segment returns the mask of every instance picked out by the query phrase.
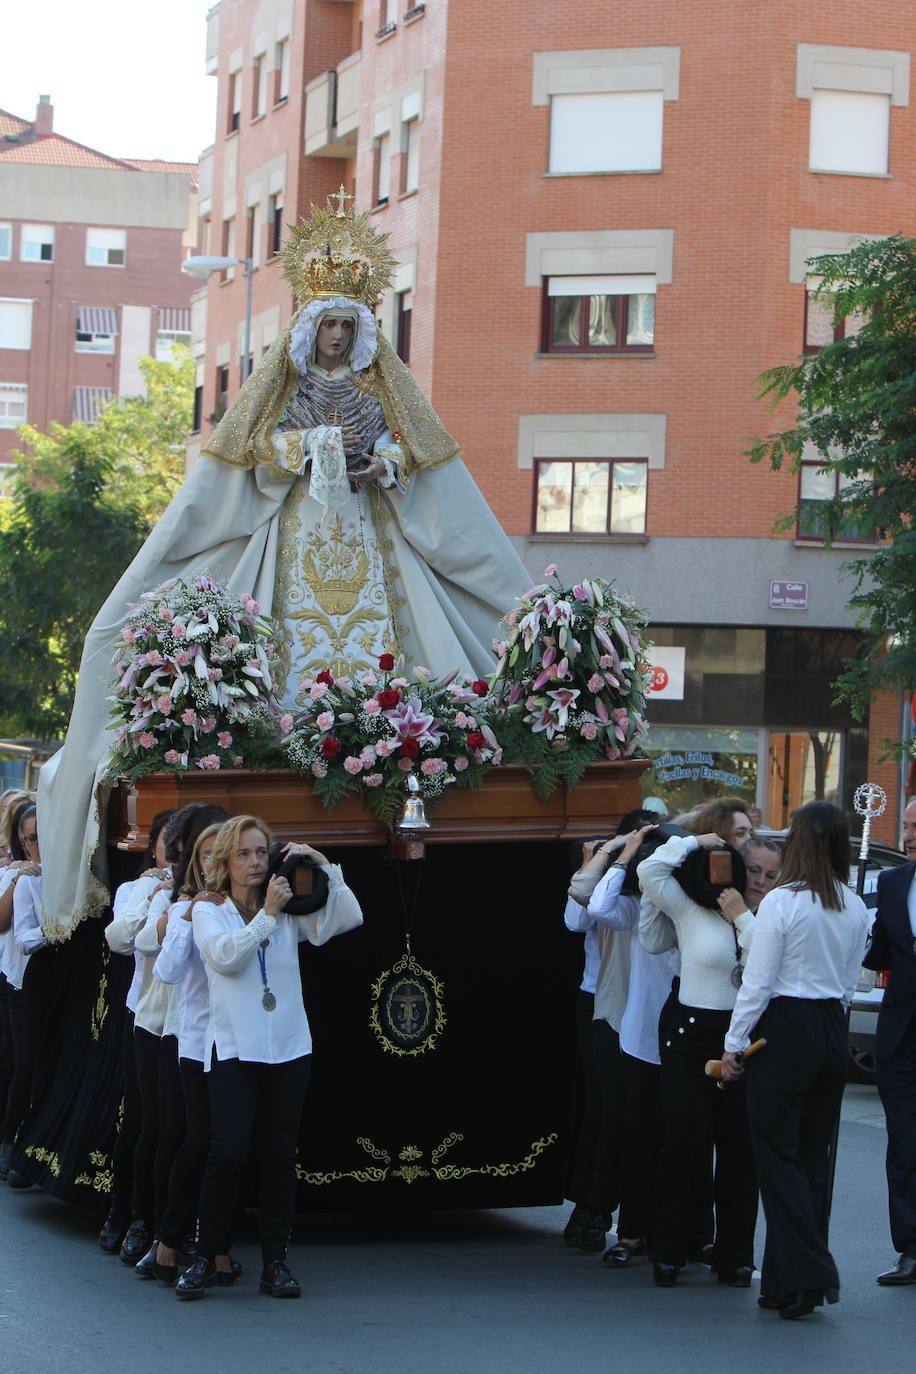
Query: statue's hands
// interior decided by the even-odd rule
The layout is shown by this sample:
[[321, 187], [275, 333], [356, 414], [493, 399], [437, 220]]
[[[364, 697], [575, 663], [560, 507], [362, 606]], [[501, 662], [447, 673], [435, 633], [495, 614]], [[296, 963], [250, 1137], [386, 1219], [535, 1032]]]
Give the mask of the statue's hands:
[[348, 475], [355, 490], [359, 490], [370, 481], [376, 481], [386, 473], [385, 464], [381, 458], [367, 454], [358, 454], [348, 460]]

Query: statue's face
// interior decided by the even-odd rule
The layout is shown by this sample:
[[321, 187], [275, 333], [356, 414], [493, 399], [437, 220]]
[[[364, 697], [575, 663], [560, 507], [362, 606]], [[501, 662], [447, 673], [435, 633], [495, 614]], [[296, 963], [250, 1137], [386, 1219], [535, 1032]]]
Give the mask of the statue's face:
[[316, 337], [316, 360], [319, 366], [329, 371], [344, 363], [350, 351], [354, 336], [354, 321], [349, 318], [342, 318], [331, 315], [323, 318], [318, 326]]

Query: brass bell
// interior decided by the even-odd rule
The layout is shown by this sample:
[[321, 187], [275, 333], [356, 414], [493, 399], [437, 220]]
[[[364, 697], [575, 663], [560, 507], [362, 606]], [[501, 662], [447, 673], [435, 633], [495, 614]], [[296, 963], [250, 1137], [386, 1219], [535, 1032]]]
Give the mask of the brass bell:
[[419, 784], [414, 776], [409, 775], [407, 779], [407, 795], [402, 813], [398, 825], [399, 831], [412, 832], [429, 829], [430, 825], [425, 815], [424, 803], [420, 794]]

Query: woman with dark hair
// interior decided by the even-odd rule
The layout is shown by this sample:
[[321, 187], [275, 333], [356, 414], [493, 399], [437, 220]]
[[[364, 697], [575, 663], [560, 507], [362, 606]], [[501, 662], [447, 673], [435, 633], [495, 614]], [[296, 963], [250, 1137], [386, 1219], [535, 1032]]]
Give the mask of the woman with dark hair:
[[146, 1214], [152, 1223], [148, 1247], [134, 1267], [141, 1278], [155, 1277], [159, 1226], [167, 1201], [172, 1164], [186, 1133], [187, 1125], [178, 1062], [178, 1030], [175, 990], [155, 978], [153, 970], [160, 950], [171, 904], [178, 899], [197, 838], [209, 825], [229, 820], [224, 807], [196, 803], [178, 810], [166, 826], [166, 846], [171, 864], [171, 878], [152, 894], [143, 926], [137, 933], [134, 947], [143, 960], [146, 991], [138, 1005], [138, 1023], [144, 1033], [138, 1040], [138, 1073], [143, 1114], [139, 1143], [146, 1158], [151, 1159], [152, 1211]]
[[650, 953], [659, 953], [677, 943], [682, 964], [676, 998], [664, 1008], [660, 1024], [660, 1088], [664, 1140], [659, 1160], [652, 1251], [655, 1285], [671, 1288], [696, 1248], [697, 1204], [711, 1172], [714, 1151], [715, 1242], [708, 1260], [722, 1284], [747, 1288], [752, 1278], [757, 1191], [742, 1087], [725, 1094], [705, 1074], [706, 1061], [717, 1056], [735, 1001], [753, 931], [753, 919], [746, 911], [734, 920], [718, 909], [717, 897], [727, 885], [745, 886], [744, 864], [739, 853], [729, 848], [730, 884], [707, 871], [709, 851], [726, 848], [717, 832], [674, 836], [638, 865], [637, 873], [645, 899], [640, 912], [640, 939]]
[[142, 859], [139, 877], [120, 884], [115, 893], [112, 906], [112, 920], [105, 932], [107, 941], [113, 952], [131, 956], [134, 961], [134, 974], [127, 993], [122, 1053], [123, 1109], [112, 1155], [112, 1185], [109, 1210], [96, 1242], [105, 1253], [118, 1253], [131, 1221], [131, 1198], [133, 1178], [133, 1159], [142, 1118], [134, 1048], [134, 1017], [143, 974], [143, 958], [134, 948], [135, 937], [142, 924], [140, 915], [131, 924], [124, 920], [139, 882], [149, 892], [167, 876], [163, 830], [175, 811], [167, 808], [155, 814], [150, 824], [147, 848]]
[[215, 1258], [229, 1252], [242, 1172], [253, 1142], [257, 1145], [259, 1177], [258, 1204], [262, 1256], [261, 1291], [277, 1298], [298, 1298], [302, 1290], [285, 1263], [295, 1201], [297, 1147], [311, 1064], [311, 1032], [303, 1003], [298, 946], [303, 940], [318, 945], [363, 923], [360, 908], [339, 867], [307, 845], [288, 845], [286, 853], [303, 856], [322, 868], [328, 880], [327, 898], [310, 914], [291, 916], [284, 911], [293, 898], [289, 881], [278, 874], [271, 877], [262, 896], [272, 838], [266, 826], [254, 816], [237, 816], [223, 826], [210, 858], [209, 885], [224, 902], [200, 901], [193, 911], [193, 936], [207, 971], [210, 1011], [204, 1049], [211, 1112], [211, 1139], [200, 1198], [198, 1257], [177, 1283], [179, 1300], [199, 1300], [217, 1279]]
[[22, 987], [27, 958], [16, 945], [13, 930], [15, 890], [20, 881], [34, 878], [41, 873], [37, 840], [36, 806], [28, 794], [22, 794], [21, 799], [11, 798], [7, 805], [5, 824], [10, 861], [0, 874], [0, 990], [0, 1014], [3, 1018], [2, 1036], [5, 1047], [5, 1084], [0, 1110], [0, 1142], [0, 1179], [7, 1180], [9, 1175], [9, 1160], [16, 1133], [25, 1113], [22, 1107], [23, 1092], [28, 1106], [29, 1085], [23, 1079], [25, 1068], [21, 1061], [22, 1022]]
[[864, 903], [848, 886], [850, 845], [847, 818], [837, 807], [823, 801], [810, 803], [796, 811], [783, 851], [779, 885], [759, 903], [754, 941], [724, 1044], [723, 1079], [732, 1086], [744, 1076], [741, 1054], [754, 1037], [768, 1041], [747, 1072], [748, 1112], [767, 1229], [759, 1303], [790, 1320], [806, 1316], [824, 1301], [837, 1301], [839, 1278], [827, 1244], [829, 1157], [844, 1089], [847, 1053], [845, 1009], [852, 999], [865, 949], [870, 919]]

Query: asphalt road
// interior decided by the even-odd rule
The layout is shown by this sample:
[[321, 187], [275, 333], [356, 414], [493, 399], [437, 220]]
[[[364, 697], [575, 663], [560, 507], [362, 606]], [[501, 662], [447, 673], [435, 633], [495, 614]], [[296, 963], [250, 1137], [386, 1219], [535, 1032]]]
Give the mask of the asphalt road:
[[887, 1374], [913, 1370], [916, 1333], [916, 1288], [878, 1289], [874, 1276], [893, 1260], [886, 1219], [883, 1119], [874, 1089], [851, 1086], [846, 1097], [831, 1238], [843, 1281], [841, 1303], [794, 1324], [756, 1308], [757, 1284], [749, 1292], [718, 1287], [703, 1267], [692, 1267], [674, 1290], [655, 1290], [646, 1262], [620, 1273], [563, 1246], [559, 1237], [569, 1208], [357, 1218], [320, 1217], [299, 1222], [290, 1264], [305, 1288], [301, 1301], [279, 1302], [257, 1295], [258, 1258], [252, 1231], [234, 1247], [247, 1272], [235, 1289], [210, 1292], [202, 1303], [181, 1304], [162, 1286], [144, 1282], [95, 1247], [92, 1219], [36, 1192], [18, 1194], [0, 1186], [0, 1374], [142, 1374], [147, 1371], [187, 1370], [197, 1374], [516, 1374], [599, 1374], [605, 1368], [707, 1374], [731, 1363], [744, 1374], [793, 1374], [875, 1369]]

